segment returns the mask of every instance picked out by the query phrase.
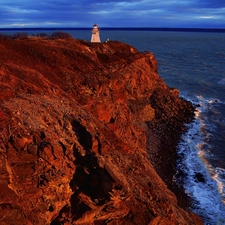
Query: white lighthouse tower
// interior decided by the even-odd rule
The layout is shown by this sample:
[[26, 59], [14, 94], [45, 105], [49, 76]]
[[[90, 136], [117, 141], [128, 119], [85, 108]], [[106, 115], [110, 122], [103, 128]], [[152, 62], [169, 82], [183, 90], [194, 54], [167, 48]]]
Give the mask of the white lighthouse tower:
[[102, 42], [100, 40], [99, 29], [97, 24], [94, 24], [93, 26], [92, 33], [91, 42], [98, 43]]

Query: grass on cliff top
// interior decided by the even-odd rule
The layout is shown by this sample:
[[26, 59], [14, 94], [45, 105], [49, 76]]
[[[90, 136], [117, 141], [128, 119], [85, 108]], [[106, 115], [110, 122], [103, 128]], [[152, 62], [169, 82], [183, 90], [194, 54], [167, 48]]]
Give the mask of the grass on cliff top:
[[42, 33], [40, 33], [31, 35], [27, 35], [29, 34], [25, 32], [19, 32], [12, 35], [4, 34], [0, 33], [0, 39], [5, 39], [3, 40], [12, 39], [25, 39], [31, 37], [41, 38], [46, 39], [68, 39], [73, 37], [69, 34], [65, 32], [57, 31], [50, 34]]

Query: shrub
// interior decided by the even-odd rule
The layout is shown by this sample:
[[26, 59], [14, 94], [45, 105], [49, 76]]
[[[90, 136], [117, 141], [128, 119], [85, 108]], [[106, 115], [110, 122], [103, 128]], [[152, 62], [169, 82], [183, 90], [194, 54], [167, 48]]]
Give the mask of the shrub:
[[10, 35], [0, 33], [0, 40], [7, 40], [12, 39], [12, 36]]
[[45, 33], [39, 33], [33, 36], [42, 37], [44, 37], [42, 38], [49, 36]]
[[64, 39], [71, 38], [73, 37], [69, 34], [64, 32], [59, 31], [55, 31], [57, 32], [53, 32], [51, 35], [51, 38], [58, 39]]
[[24, 39], [28, 38], [28, 34], [24, 32], [20, 32], [22, 33], [17, 33], [13, 35], [13, 38], [16, 39], [21, 38], [19, 39]]

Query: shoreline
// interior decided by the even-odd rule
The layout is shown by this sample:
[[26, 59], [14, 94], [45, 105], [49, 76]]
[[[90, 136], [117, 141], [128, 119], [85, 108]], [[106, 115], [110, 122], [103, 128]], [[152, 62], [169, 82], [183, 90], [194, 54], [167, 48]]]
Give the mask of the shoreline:
[[[168, 145], [164, 145], [159, 143], [160, 141], [157, 136], [157, 135], [152, 136], [152, 130], [148, 128], [147, 132], [147, 145], [150, 145], [149, 144], [151, 140], [151, 146], [148, 146], [147, 147], [147, 153], [151, 163], [158, 174], [168, 187], [175, 195], [177, 199], [178, 205], [185, 210], [189, 210], [192, 205], [192, 200], [185, 192], [185, 190], [183, 186], [183, 183], [178, 183], [178, 181], [173, 177], [179, 173], [179, 176], [182, 176], [181, 172], [177, 170], [177, 161], [179, 157], [177, 150], [177, 145], [181, 138], [181, 134], [177, 134], [175, 138], [177, 142], [175, 143], [171, 143]], [[157, 149], [156, 145], [161, 145], [159, 149]], [[152, 153], [152, 149], [154, 149], [153, 151]]]
[[[194, 113], [196, 109], [193, 103], [190, 102], [181, 98], [184, 102], [182, 107], [186, 107], [187, 111], [178, 115], [174, 118], [168, 118], [160, 115], [160, 119], [147, 122], [147, 127], [146, 136], [147, 142], [146, 147], [148, 156], [154, 168], [158, 174], [172, 192], [176, 195], [178, 204], [182, 208], [190, 211], [190, 207], [192, 206], [192, 200], [186, 193], [182, 181], [178, 178], [184, 176], [177, 168], [179, 157], [177, 148], [183, 134], [187, 132], [188, 127], [184, 124], [188, 124], [192, 123], [195, 116]], [[157, 110], [161, 111], [162, 108], [167, 109], [163, 104], [158, 102], [159, 104], [155, 106]], [[171, 108], [174, 108], [175, 112], [177, 110], [176, 106], [174, 107], [172, 101], [167, 104], [171, 104]], [[170, 108], [167, 113], [171, 113]]]

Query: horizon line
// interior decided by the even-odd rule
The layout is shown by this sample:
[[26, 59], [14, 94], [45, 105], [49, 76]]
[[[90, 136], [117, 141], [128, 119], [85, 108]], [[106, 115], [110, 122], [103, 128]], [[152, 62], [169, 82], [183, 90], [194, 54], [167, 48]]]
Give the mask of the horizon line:
[[[100, 30], [134, 30], [159, 31], [210, 31], [225, 32], [225, 28], [200, 28], [202, 27], [197, 28], [193, 28], [189, 27], [190, 28], [185, 28], [179, 27], [181, 28], [175, 27], [100, 27]], [[9, 28], [3, 27], [5, 28], [0, 28], [0, 30], [58, 30], [56, 31], [63, 30], [90, 30], [93, 28], [91, 27], [17, 27], [11, 28], [13, 27], [7, 27]]]

